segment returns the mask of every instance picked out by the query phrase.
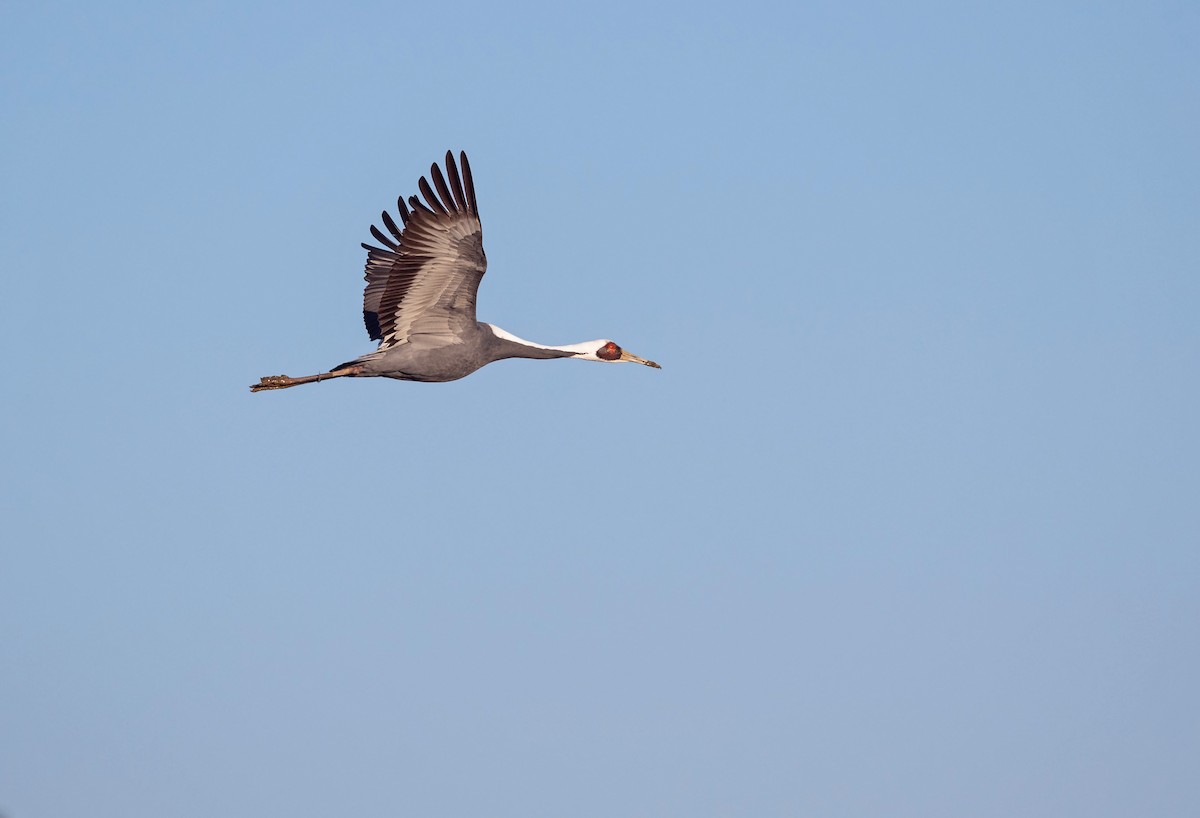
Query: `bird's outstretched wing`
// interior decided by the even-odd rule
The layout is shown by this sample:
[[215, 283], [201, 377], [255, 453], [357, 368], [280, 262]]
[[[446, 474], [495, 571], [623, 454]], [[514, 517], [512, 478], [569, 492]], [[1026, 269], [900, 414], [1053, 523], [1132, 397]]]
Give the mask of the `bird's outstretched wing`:
[[407, 207], [402, 196], [397, 203], [403, 227], [398, 226], [385, 210], [381, 219], [391, 237], [372, 224], [371, 233], [384, 248], [363, 244], [368, 253], [365, 271], [364, 320], [371, 339], [380, 341], [380, 349], [408, 342], [415, 334], [457, 338], [456, 327], [475, 324], [477, 289], [487, 266], [471, 170], [465, 152], [460, 154], [462, 169], [461, 179], [451, 151], [445, 157], [446, 176], [435, 163], [431, 168], [432, 186], [423, 176], [418, 184], [425, 201], [410, 195]]

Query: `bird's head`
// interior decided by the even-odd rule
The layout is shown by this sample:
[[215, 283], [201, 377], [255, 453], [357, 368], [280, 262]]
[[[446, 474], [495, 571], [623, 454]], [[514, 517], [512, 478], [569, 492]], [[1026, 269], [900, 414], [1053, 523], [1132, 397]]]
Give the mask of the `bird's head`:
[[578, 345], [584, 350], [576, 353], [575, 357], [583, 359], [614, 363], [627, 362], [633, 362], [657, 369], [661, 369], [660, 365], [652, 361], [647, 360], [623, 349], [612, 340], [602, 339]]

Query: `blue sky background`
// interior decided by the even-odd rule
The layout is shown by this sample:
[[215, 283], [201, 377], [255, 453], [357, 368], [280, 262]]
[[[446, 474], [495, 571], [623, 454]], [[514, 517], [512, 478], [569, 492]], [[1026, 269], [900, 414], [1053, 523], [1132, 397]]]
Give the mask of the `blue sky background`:
[[[326, 4], [44, 3], [10, 6], [1, 33], [0, 341], [3, 349], [0, 593], [0, 812], [9, 818], [192, 816], [1158, 816], [1200, 814], [1200, 431], [1200, 8], [1193, 3], [886, 3]], [[506, 361], [450, 385], [347, 380], [252, 396], [246, 388], [264, 374], [311, 374], [371, 349], [359, 317], [366, 228], [450, 148], [468, 150], [474, 165], [490, 266], [480, 297], [480, 318], [546, 344], [610, 337], [665, 368]]]

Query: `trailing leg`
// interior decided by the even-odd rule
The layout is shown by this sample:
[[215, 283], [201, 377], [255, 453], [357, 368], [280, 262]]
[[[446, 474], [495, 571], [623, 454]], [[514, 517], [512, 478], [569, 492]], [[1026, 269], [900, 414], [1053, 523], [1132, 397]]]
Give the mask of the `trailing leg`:
[[294, 378], [284, 375], [262, 377], [258, 384], [250, 386], [251, 392], [288, 388], [303, 384], [317, 382], [329, 379], [357, 375], [363, 367], [357, 365], [352, 367], [341, 368], [325, 373]]

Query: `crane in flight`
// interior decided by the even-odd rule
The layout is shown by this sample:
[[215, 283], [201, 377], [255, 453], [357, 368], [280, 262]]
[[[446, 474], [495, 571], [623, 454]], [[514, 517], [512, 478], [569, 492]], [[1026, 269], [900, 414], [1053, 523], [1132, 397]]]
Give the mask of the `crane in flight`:
[[383, 377], [412, 381], [441, 382], [459, 379], [490, 363], [507, 358], [551, 359], [566, 358], [612, 363], [632, 362], [659, 369], [659, 364], [636, 356], [607, 339], [557, 346], [537, 344], [520, 338], [496, 326], [476, 320], [476, 293], [487, 266], [471, 169], [465, 152], [460, 153], [462, 176], [450, 151], [445, 156], [445, 176], [436, 163], [431, 166], [432, 185], [422, 176], [417, 184], [425, 201], [414, 195], [397, 201], [401, 226], [385, 210], [380, 217], [390, 236], [372, 224], [370, 231], [382, 248], [364, 243], [367, 253], [363, 315], [370, 339], [379, 341], [378, 349], [323, 373], [303, 377], [267, 376], [249, 388], [253, 392], [286, 388], [340, 377]]

